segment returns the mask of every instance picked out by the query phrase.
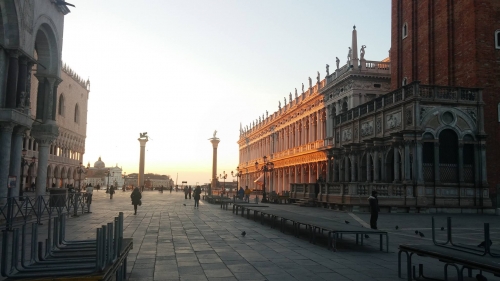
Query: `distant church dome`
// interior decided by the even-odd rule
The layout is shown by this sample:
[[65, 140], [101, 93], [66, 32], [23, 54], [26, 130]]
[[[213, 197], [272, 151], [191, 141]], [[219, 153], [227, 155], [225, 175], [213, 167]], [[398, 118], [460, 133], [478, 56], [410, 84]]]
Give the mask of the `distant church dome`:
[[105, 168], [105, 164], [101, 159], [101, 157], [99, 157], [98, 162], [97, 160], [94, 164], [94, 168], [100, 169], [104, 169]]

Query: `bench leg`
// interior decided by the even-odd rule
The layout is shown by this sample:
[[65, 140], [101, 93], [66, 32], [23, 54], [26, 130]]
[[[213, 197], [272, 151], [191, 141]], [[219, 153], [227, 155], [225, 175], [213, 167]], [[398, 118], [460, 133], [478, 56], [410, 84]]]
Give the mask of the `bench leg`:
[[379, 237], [380, 243], [380, 251], [383, 251], [383, 235], [382, 234], [378, 235], [381, 237]]
[[445, 266], [444, 275], [445, 273], [445, 280], [448, 280], [448, 276], [447, 272], [448, 270], [448, 266], [452, 266], [455, 267], [455, 268], [457, 272], [458, 277], [458, 281], [463, 281], [463, 277], [462, 272], [458, 267], [457, 265], [449, 263], [448, 262]]

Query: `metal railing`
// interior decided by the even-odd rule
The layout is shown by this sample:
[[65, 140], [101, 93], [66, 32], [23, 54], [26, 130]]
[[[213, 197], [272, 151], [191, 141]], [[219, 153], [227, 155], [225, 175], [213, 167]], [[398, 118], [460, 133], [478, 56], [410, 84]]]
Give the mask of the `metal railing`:
[[35, 222], [40, 224], [42, 220], [48, 219], [65, 214], [68, 215], [78, 216], [78, 215], [89, 211], [89, 207], [91, 200], [88, 200], [88, 195], [85, 193], [75, 192], [77, 193], [59, 194], [36, 196], [10, 197], [0, 197], [0, 229], [4, 229], [11, 230], [13, 226]]

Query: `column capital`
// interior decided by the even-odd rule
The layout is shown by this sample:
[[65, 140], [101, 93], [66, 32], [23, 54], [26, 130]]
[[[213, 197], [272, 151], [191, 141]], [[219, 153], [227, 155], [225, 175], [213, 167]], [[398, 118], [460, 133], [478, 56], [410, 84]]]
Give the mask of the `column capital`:
[[51, 122], [35, 124], [32, 128], [30, 134], [41, 146], [47, 146], [54, 141], [58, 137], [59, 133], [58, 127], [53, 120], [50, 120]]

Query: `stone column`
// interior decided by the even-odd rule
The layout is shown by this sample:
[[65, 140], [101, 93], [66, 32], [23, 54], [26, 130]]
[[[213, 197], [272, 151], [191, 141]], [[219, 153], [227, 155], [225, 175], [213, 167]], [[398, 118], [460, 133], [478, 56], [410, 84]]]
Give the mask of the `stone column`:
[[[216, 186], [217, 170], [217, 150], [220, 139], [216, 138], [214, 133], [214, 137], [210, 139], [209, 139], [212, 144], [213, 148], [213, 154], [212, 173], [212, 182], [211, 186], [212, 188]], [[208, 195], [212, 195], [212, 189], [210, 189], [210, 194]]]
[[404, 150], [405, 158], [404, 156], [405, 163], [404, 167], [405, 173], [404, 180], [408, 182], [411, 180], [410, 173], [410, 142], [406, 140], [404, 146], [405, 144]]
[[394, 172], [394, 183], [396, 183], [400, 181], [399, 173], [400, 171], [399, 167], [400, 163], [399, 164], [400, 159], [399, 155], [399, 151], [397, 147], [398, 146], [394, 146], [393, 148], [394, 154], [394, 168], [393, 166]]
[[334, 158], [332, 162], [332, 182], [338, 182], [338, 178], [337, 171], [338, 168], [337, 161], [336, 157], [334, 155]]
[[[18, 62], [19, 52], [12, 50], [8, 51], [9, 57], [9, 64], [7, 77], [5, 108], [16, 108], [17, 98], [17, 88], [19, 69], [19, 60]], [[7, 178], [4, 179], [7, 181]]]
[[367, 182], [371, 182], [372, 181], [371, 174], [371, 168], [372, 170], [371, 163], [371, 154], [368, 150], [366, 156], [366, 170], [367, 174], [366, 176]]
[[29, 98], [26, 95], [26, 91], [28, 72], [27, 67], [28, 69], [27, 61], [26, 57], [22, 57], [20, 60], [19, 67], [18, 79], [17, 92], [17, 107], [24, 107], [26, 106], [26, 102]]
[[459, 141], [458, 150], [459, 148], [458, 155], [458, 179], [460, 183], [463, 183], [464, 181], [464, 160], [463, 155], [464, 143], [461, 141]]
[[12, 191], [12, 196], [19, 196], [19, 192], [20, 184], [23, 179], [21, 177], [21, 161], [23, 145], [23, 137], [25, 130], [25, 128], [16, 127], [13, 131], [12, 138], [10, 158], [10, 168], [9, 175], [16, 176], [17, 181], [16, 186]]
[[346, 154], [344, 160], [344, 180], [345, 182], [349, 182], [350, 181], [349, 174], [349, 156], [350, 155]]
[[142, 137], [137, 140], [140, 142], [140, 153], [139, 166], [138, 183], [137, 183], [140, 188], [144, 185], [144, 181], [145, 161], [145, 148], [146, 144], [148, 141], [148, 137]]
[[331, 172], [332, 165], [332, 159], [331, 161], [332, 156], [330, 152], [328, 150], [327, 155], [327, 161], [326, 165], [327, 165], [326, 173], [326, 177], [325, 181], [326, 183], [330, 183], [332, 178], [332, 170]]
[[[482, 179], [482, 184], [483, 186], [487, 186], [487, 175], [486, 151], [486, 144], [484, 140], [480, 142], [480, 154], [481, 158], [480, 160], [482, 164], [480, 165], [481, 167], [481, 171], [480, 171], [482, 176], [481, 181]], [[481, 189], [481, 193], [482, 195], [482, 191]]]
[[416, 143], [416, 155], [414, 163], [415, 161], [416, 174], [417, 184], [421, 185], [424, 183], [423, 174], [423, 146], [421, 140], [418, 140]]
[[351, 161], [351, 177], [350, 181], [352, 182], [356, 182], [356, 164], [357, 156], [356, 154], [352, 154]]
[[49, 150], [50, 144], [59, 136], [59, 131], [57, 126], [54, 120], [47, 120], [45, 123], [39, 124], [33, 126], [30, 133], [35, 139], [38, 145], [38, 167], [37, 174], [36, 191], [36, 195], [39, 196], [46, 194], [47, 182], [47, 171], [49, 154]]
[[380, 172], [379, 158], [379, 154], [378, 152], [379, 148], [377, 146], [374, 151], [374, 157], [373, 161], [374, 167], [374, 176], [373, 181], [375, 182], [379, 182], [380, 180], [379, 176]]
[[8, 178], [10, 170], [10, 163], [11, 146], [12, 136], [14, 125], [10, 123], [0, 123], [0, 198], [7, 197], [8, 193]]
[[439, 152], [439, 142], [434, 142], [434, 180], [436, 183], [436, 184], [440, 183], [440, 168], [439, 157], [440, 159]]

